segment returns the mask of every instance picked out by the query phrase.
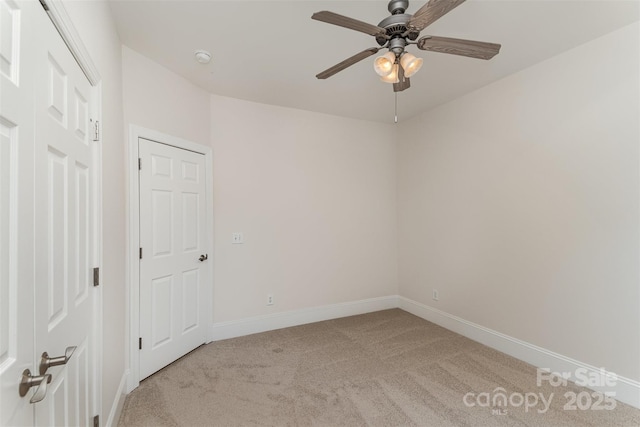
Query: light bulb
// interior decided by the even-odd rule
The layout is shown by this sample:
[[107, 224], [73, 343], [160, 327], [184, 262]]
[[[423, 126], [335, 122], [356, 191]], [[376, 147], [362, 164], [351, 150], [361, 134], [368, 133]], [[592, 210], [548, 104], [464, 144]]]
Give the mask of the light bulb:
[[393, 64], [391, 72], [385, 76], [381, 77], [381, 81], [388, 83], [397, 83], [399, 82], [398, 73], [398, 69], [399, 65], [397, 64]]
[[394, 53], [389, 51], [384, 55], [377, 57], [374, 62], [374, 69], [377, 74], [383, 77], [387, 75], [392, 72], [393, 66], [396, 58]]
[[403, 67], [405, 77], [410, 77], [414, 75], [421, 67], [423, 63], [423, 59], [415, 57], [415, 56], [409, 53], [404, 53], [400, 59], [401, 66]]

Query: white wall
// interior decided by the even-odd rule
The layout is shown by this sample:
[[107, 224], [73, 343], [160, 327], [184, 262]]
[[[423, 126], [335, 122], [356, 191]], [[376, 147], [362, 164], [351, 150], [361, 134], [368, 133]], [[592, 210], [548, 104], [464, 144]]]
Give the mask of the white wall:
[[[401, 295], [459, 317], [578, 360], [640, 381], [639, 204], [639, 27], [636, 23], [548, 60], [460, 98], [403, 124], [398, 154], [399, 242], [399, 283]], [[432, 301], [432, 289], [439, 290], [440, 301]]]
[[[242, 101], [218, 96], [211, 96], [211, 134], [214, 157], [215, 265], [214, 322], [234, 320], [258, 315], [397, 294], [396, 233], [396, 185], [395, 130], [394, 126]], [[244, 232], [245, 244], [231, 245], [231, 232]], [[275, 294], [275, 306], [266, 307], [267, 293]]]
[[102, 205], [103, 235], [103, 264], [101, 270], [103, 299], [102, 412], [102, 419], [106, 420], [118, 399], [118, 389], [125, 370], [125, 293], [126, 287], [124, 254], [126, 249], [125, 212], [124, 140], [122, 118], [121, 44], [111, 17], [110, 7], [107, 1], [65, 1], [64, 5], [99, 71], [102, 78], [102, 165], [103, 175], [102, 179], [103, 191]]

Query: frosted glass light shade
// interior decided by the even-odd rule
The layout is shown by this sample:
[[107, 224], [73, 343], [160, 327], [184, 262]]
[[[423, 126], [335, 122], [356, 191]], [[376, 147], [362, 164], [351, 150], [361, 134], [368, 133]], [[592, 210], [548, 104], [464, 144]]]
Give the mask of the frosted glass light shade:
[[421, 67], [423, 63], [423, 59], [415, 57], [415, 56], [409, 53], [404, 53], [400, 59], [401, 66], [403, 67], [405, 77], [410, 77], [414, 75]]
[[380, 80], [386, 83], [397, 83], [399, 82], [398, 73], [398, 69], [399, 65], [397, 64], [393, 64], [391, 72], [385, 76], [381, 77], [381, 79]]
[[383, 55], [376, 58], [374, 62], [374, 69], [377, 74], [383, 77], [388, 75], [392, 72], [393, 66], [395, 62], [395, 54], [392, 52], [388, 52]]

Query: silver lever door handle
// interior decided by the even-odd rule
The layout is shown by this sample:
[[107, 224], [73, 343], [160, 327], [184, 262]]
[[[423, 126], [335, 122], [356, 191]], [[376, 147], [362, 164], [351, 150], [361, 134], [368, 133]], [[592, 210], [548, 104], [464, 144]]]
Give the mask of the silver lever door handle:
[[50, 358], [47, 352], [42, 353], [41, 362], [39, 367], [39, 371], [40, 375], [44, 375], [49, 367], [64, 365], [68, 362], [71, 357], [76, 349], [76, 346], [71, 346], [66, 348], [64, 356]]
[[208, 254], [204, 254], [199, 257], [199, 261], [202, 262], [208, 259]]
[[31, 387], [38, 386], [35, 393], [33, 395], [30, 400], [30, 403], [36, 403], [42, 401], [46, 395], [48, 384], [51, 382], [52, 378], [51, 374], [49, 374], [38, 376], [32, 376], [30, 371], [31, 370], [27, 369], [23, 372], [22, 379], [19, 386], [19, 393], [21, 397], [24, 397], [28, 392]]

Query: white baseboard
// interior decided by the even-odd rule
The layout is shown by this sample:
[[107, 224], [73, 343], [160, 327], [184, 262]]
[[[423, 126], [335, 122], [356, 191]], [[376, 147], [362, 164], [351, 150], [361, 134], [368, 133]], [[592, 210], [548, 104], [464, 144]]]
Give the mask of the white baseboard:
[[389, 296], [323, 306], [259, 316], [233, 321], [213, 323], [210, 334], [210, 340], [215, 341], [300, 325], [327, 320], [389, 309], [398, 308], [398, 296]]
[[[640, 409], [640, 382], [604, 371], [599, 368], [589, 365], [487, 328], [434, 308], [403, 297], [398, 296], [398, 308], [408, 312], [478, 342], [526, 362], [536, 367], [545, 368], [556, 373], [570, 373], [569, 381], [574, 381], [586, 378], [601, 379], [594, 382], [605, 384], [604, 379], [615, 377], [615, 385], [610, 387], [585, 386], [596, 391], [614, 395], [615, 399]], [[581, 377], [576, 377], [577, 372]]]
[[127, 383], [127, 379], [129, 372], [127, 369], [123, 375], [119, 384], [114, 401], [112, 405], [110, 410], [109, 415], [105, 424], [106, 427], [117, 426], [120, 416], [122, 412], [126, 397], [126, 391], [125, 387]]

